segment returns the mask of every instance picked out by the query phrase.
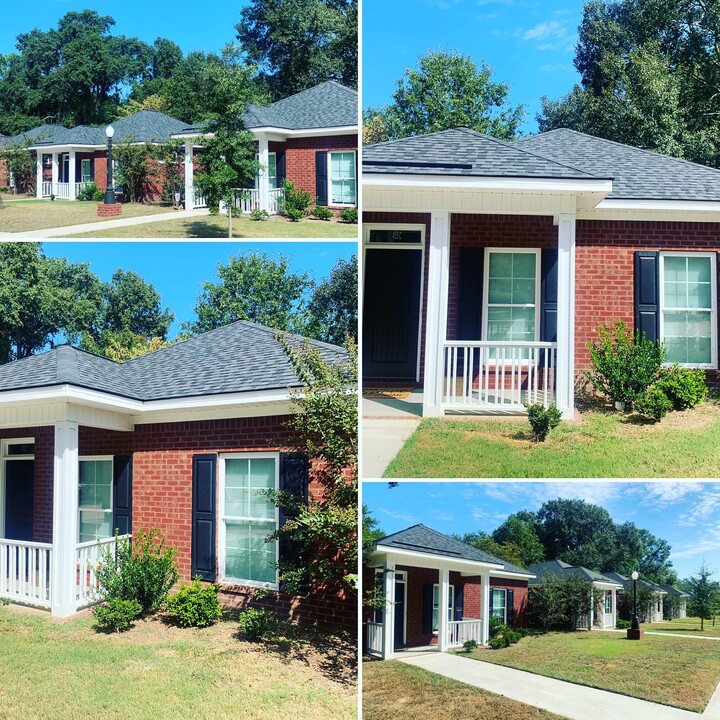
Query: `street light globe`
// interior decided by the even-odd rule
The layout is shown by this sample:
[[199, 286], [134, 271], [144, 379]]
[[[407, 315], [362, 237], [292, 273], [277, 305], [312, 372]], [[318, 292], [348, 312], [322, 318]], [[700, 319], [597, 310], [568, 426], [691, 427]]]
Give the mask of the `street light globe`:
[[639, 577], [639, 573], [636, 571], [634, 571], [631, 576], [634, 581], [636, 581]]
[[107, 138], [112, 139], [115, 133], [115, 129], [110, 125], [106, 127], [105, 132]]

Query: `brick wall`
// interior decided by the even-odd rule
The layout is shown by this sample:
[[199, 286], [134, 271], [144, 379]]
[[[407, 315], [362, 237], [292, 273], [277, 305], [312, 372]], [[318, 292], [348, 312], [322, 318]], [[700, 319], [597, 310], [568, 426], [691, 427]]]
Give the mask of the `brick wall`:
[[518, 580], [494, 578], [491, 577], [490, 582], [491, 591], [494, 588], [514, 589], [514, 601], [513, 603], [515, 619], [513, 625], [515, 627], [525, 627], [527, 620], [528, 590], [528, 582], [525, 580]]

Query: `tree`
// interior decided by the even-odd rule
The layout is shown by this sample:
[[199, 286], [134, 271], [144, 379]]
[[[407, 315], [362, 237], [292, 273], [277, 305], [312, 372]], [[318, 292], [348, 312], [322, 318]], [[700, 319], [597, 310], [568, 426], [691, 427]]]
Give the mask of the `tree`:
[[155, 149], [152, 143], [133, 144], [132, 138], [127, 138], [115, 144], [114, 149], [114, 158], [118, 164], [117, 181], [123, 187], [124, 191], [130, 202], [137, 203], [145, 202], [152, 192], [157, 176], [157, 168], [155, 163], [150, 161], [154, 158]]
[[538, 585], [533, 585], [528, 588], [528, 607], [530, 619], [532, 624], [540, 627], [544, 634], [548, 632], [552, 626], [562, 623], [566, 619], [565, 602], [565, 596], [561, 580], [552, 574], [542, 577]]
[[357, 255], [353, 255], [349, 261], [339, 260], [327, 279], [323, 280], [314, 290], [308, 305], [309, 322], [312, 337], [341, 346], [348, 336], [357, 342], [358, 282]]
[[499, 543], [482, 531], [475, 533], [469, 533], [459, 538], [461, 541], [489, 554], [516, 565], [521, 565], [522, 559], [521, 549], [516, 545], [512, 543]]
[[362, 540], [363, 566], [367, 563], [374, 544], [386, 534], [380, 529], [378, 520], [373, 517], [367, 505], [363, 504], [362, 511]]
[[[652, 609], [658, 598], [658, 593], [649, 586], [639, 580], [637, 582], [637, 605], [638, 617], [640, 622], [649, 622]], [[632, 579], [624, 583], [624, 591], [622, 600], [619, 606], [619, 614], [623, 620], [632, 620], [634, 609], [635, 588]]]
[[358, 17], [356, 0], [252, 0], [241, 12], [241, 22], [236, 26], [237, 36], [249, 64], [260, 67], [259, 78], [268, 88], [274, 101], [307, 89], [327, 80], [336, 80], [347, 86], [357, 87], [358, 59]]
[[82, 348], [96, 354], [104, 356], [116, 362], [122, 362], [151, 353], [169, 346], [173, 344], [158, 336], [150, 337], [140, 334], [134, 334], [128, 331], [120, 332], [103, 330], [97, 341], [89, 335], [81, 344]]
[[28, 150], [29, 141], [25, 141], [20, 143], [10, 142], [0, 146], [0, 164], [5, 164], [7, 175], [14, 175], [15, 185], [15, 192], [26, 192], [32, 194], [36, 191], [36, 154]]
[[248, 320], [280, 330], [300, 332], [306, 327], [305, 310], [306, 294], [314, 284], [308, 273], [298, 274], [291, 272], [289, 260], [281, 255], [276, 261], [265, 253], [252, 252], [231, 257], [225, 265], [219, 264], [217, 271], [219, 282], [204, 281], [202, 285], [203, 290], [194, 309], [198, 320], [183, 325], [183, 330], [191, 334], [198, 334], [227, 324], [236, 320]]
[[517, 564], [524, 568], [541, 562], [545, 559], [545, 551], [541, 543], [536, 530], [537, 522], [536, 516], [532, 516], [532, 522], [521, 519], [520, 513], [510, 515], [492, 534], [492, 539], [499, 543], [510, 543], [518, 547], [520, 551], [520, 560]]
[[666, 540], [656, 537], [644, 529], [639, 529], [643, 550], [643, 554], [637, 569], [641, 576], [657, 584], [673, 584], [677, 579], [677, 575], [672, 569], [672, 563], [669, 559], [672, 549], [670, 545]]
[[704, 620], [713, 618], [720, 610], [720, 583], [710, 579], [715, 573], [703, 562], [698, 571], [698, 576], [689, 578], [687, 582], [687, 591], [693, 596], [689, 602], [689, 611], [692, 616], [701, 617], [701, 631], [704, 630]]
[[418, 59], [417, 69], [406, 69], [404, 78], [398, 80], [392, 103], [385, 108], [374, 110], [372, 117], [366, 116], [367, 123], [383, 129], [382, 134], [372, 139], [394, 139], [440, 131], [461, 125], [508, 141], [516, 137], [524, 112], [522, 107], [508, 106], [509, 84], [492, 81], [492, 70], [482, 61], [476, 64], [474, 60], [457, 52], [432, 51]]

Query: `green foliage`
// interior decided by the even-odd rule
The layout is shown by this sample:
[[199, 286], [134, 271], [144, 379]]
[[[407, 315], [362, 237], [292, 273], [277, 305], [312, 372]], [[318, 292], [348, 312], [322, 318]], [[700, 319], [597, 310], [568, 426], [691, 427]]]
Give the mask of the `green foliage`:
[[[36, 154], [27, 150], [31, 140], [27, 139], [21, 143], [8, 142], [0, 147], [0, 164], [5, 164], [8, 176], [13, 173], [15, 180], [15, 192], [26, 192], [32, 194], [36, 193]], [[0, 88], [4, 82], [0, 78]], [[0, 124], [2, 119], [0, 114]], [[0, 98], [0, 107], [2, 100]]]
[[[657, 602], [657, 594], [651, 587], [642, 582], [645, 578], [641, 575], [636, 587], [637, 593], [637, 605], [638, 617], [641, 623], [649, 621], [653, 605]], [[624, 585], [624, 594], [618, 606], [618, 611], [622, 619], [631, 621], [633, 616], [635, 589], [632, 580], [628, 580]]]
[[710, 619], [720, 612], [720, 583], [710, 579], [715, 573], [703, 562], [698, 571], [698, 576], [690, 578], [686, 583], [686, 589], [692, 596], [687, 604], [690, 615], [701, 618], [701, 630], [704, 630], [704, 619]]
[[131, 202], [138, 203], [145, 202], [151, 194], [154, 184], [158, 177], [156, 163], [150, 162], [155, 156], [155, 147], [150, 143], [137, 145], [132, 143], [132, 138], [127, 138], [114, 145], [113, 156], [117, 163], [117, 176], [114, 180], [116, 185], [122, 186], [125, 197]]
[[614, 401], [632, 404], [638, 396], [657, 380], [666, 352], [661, 344], [648, 341], [644, 335], [638, 334], [634, 341], [631, 333], [623, 321], [619, 321], [612, 328], [600, 323], [598, 327], [598, 341], [587, 345], [591, 358], [592, 370], [584, 374], [594, 387], [608, 396]]
[[77, 193], [77, 200], [82, 201], [94, 201], [98, 191], [101, 195], [105, 195], [99, 189], [95, 182], [91, 180], [91, 182], [85, 184], [81, 187]]
[[349, 261], [339, 260], [328, 277], [315, 287], [308, 305], [308, 326], [305, 331], [309, 336], [337, 345], [343, 345], [348, 336], [357, 342], [358, 330], [358, 273], [357, 256], [353, 255]]
[[152, 612], [160, 608], [167, 598], [169, 591], [178, 579], [178, 571], [175, 561], [176, 549], [166, 546], [164, 536], [155, 529], [144, 531], [140, 529], [131, 540], [116, 538], [115, 546], [107, 545], [100, 548], [100, 558], [96, 573], [101, 595], [108, 601], [115, 599], [139, 602], [142, 613]]
[[255, 642], [264, 640], [270, 637], [276, 629], [276, 618], [264, 609], [248, 608], [239, 615], [240, 626], [249, 641]]
[[673, 409], [673, 403], [658, 385], [653, 385], [649, 389], [637, 396], [634, 402], [634, 408], [637, 412], [650, 418], [657, 422], [661, 420], [667, 413]]
[[500, 543], [480, 530], [480, 532], [468, 533], [459, 538], [463, 542], [490, 554], [517, 565], [522, 565], [522, 553], [521, 548], [513, 543], [509, 542]]
[[304, 216], [303, 211], [295, 208], [286, 208], [285, 213], [291, 221], [296, 222], [301, 220]]
[[10, 605], [11, 601], [7, 598], [3, 597], [0, 597], [0, 607]]
[[[100, 202], [104, 200], [104, 191], [99, 189], [97, 189], [95, 193], [93, 195], [92, 200], [95, 202]], [[51, 196], [52, 199], [54, 199], [54, 196]]]
[[168, 598], [165, 607], [172, 621], [182, 627], [206, 627], [212, 624], [218, 619], [222, 617], [222, 612], [218, 597], [219, 587], [213, 583], [204, 587], [199, 577], [193, 579], [191, 585], [182, 585], [178, 593]]
[[298, 189], [294, 183], [285, 179], [283, 182], [283, 195], [280, 204], [283, 210], [291, 219], [296, 220], [307, 214], [307, 209], [313, 201], [313, 197], [311, 193]]
[[620, 630], [622, 630], [630, 628], [632, 624], [630, 620], [617, 619], [615, 627]]
[[367, 505], [363, 504], [362, 511], [362, 541], [363, 565], [367, 564], [374, 545], [379, 539], [385, 536], [385, 533], [380, 529], [378, 520], [372, 516]]
[[117, 598], [112, 598], [105, 602], [93, 608], [93, 613], [95, 620], [95, 627], [99, 629], [114, 632], [120, 632], [128, 630], [132, 625], [133, 621], [142, 614], [142, 606], [135, 600], [128, 600]]
[[332, 211], [328, 208], [324, 206], [320, 206], [316, 205], [312, 210], [310, 214], [315, 218], [328, 221], [332, 219], [333, 215]]
[[472, 639], [464, 642], [463, 645], [463, 650], [466, 654], [472, 652], [478, 648], [478, 644], [476, 640]]
[[499, 625], [495, 624], [495, 632], [491, 634], [488, 645], [493, 649], [500, 649], [508, 647], [512, 644], [518, 643], [521, 638], [521, 633], [512, 629], [501, 621]]
[[538, 627], [546, 634], [552, 626], [556, 626], [564, 622], [566, 617], [564, 593], [560, 579], [549, 574], [541, 578], [539, 584], [530, 586], [528, 590], [528, 605], [530, 621], [534, 627]]
[[676, 364], [668, 368], [662, 368], [656, 385], [671, 401], [675, 410], [683, 410], [694, 407], [705, 399], [708, 393], [705, 371], [701, 369], [681, 368]]
[[492, 532], [492, 539], [501, 544], [511, 544], [518, 548], [520, 553], [519, 562], [515, 563], [522, 567], [527, 567], [543, 561], [545, 557], [545, 552], [537, 532], [538, 523], [536, 514], [522, 511], [520, 513], [512, 514], [497, 528]]
[[178, 139], [167, 141], [154, 147], [153, 156], [158, 162], [156, 168], [157, 176], [161, 185], [161, 198], [176, 207], [176, 195], [184, 193], [184, 142]]
[[528, 419], [532, 429], [534, 442], [544, 442], [550, 431], [559, 425], [561, 420], [561, 412], [554, 404], [548, 407], [540, 403], [531, 404], [523, 403], [528, 412]]
[[496, 616], [491, 616], [489, 622], [489, 634], [490, 638], [494, 637], [503, 627], [506, 627], [503, 619]]
[[265, 221], [269, 219], [269, 214], [267, 210], [261, 209], [256, 208], [250, 212], [249, 216], [251, 220], [258, 221]]
[[358, 224], [358, 210], [355, 206], [355, 208], [346, 208], [341, 211], [339, 215], [341, 221], [350, 224]]

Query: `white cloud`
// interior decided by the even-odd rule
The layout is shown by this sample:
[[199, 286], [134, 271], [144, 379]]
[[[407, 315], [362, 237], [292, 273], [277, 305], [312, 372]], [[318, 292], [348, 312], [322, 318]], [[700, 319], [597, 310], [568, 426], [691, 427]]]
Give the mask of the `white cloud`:
[[687, 500], [688, 496], [700, 493], [703, 487], [703, 483], [693, 482], [668, 482], [663, 481], [644, 484], [636, 492], [642, 495], [644, 505], [657, 508], [664, 508]]
[[696, 483], [698, 486], [696, 502], [690, 510], [680, 515], [679, 524], [686, 526], [705, 525], [710, 529], [717, 530], [719, 524], [717, 517], [711, 517], [714, 515], [720, 515], [720, 485], [716, 484], [710, 484]]
[[389, 517], [406, 522], [410, 524], [417, 524], [419, 521], [414, 516], [402, 513], [397, 512], [386, 508], [379, 508], [378, 512], [383, 514]]
[[553, 20], [544, 20], [533, 27], [525, 30], [518, 30], [516, 34], [520, 36], [523, 41], [532, 43], [540, 51], [555, 50], [569, 51], [573, 49], [575, 40], [574, 36], [566, 24]]

